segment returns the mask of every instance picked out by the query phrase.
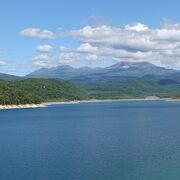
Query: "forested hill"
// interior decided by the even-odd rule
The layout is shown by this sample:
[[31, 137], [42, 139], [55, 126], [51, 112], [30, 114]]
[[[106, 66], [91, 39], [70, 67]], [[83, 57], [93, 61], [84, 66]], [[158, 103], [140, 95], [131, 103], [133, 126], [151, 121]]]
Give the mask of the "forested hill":
[[17, 86], [12, 83], [13, 82], [3, 81], [1, 79], [0, 84], [0, 104], [2, 105], [19, 104], [31, 104], [35, 103], [35, 104], [39, 103], [43, 101], [41, 97], [36, 96], [29, 92], [24, 90]]
[[86, 91], [77, 85], [74, 84], [67, 81], [54, 79], [25, 79], [27, 80], [15, 81], [14, 84], [16, 85], [20, 88], [29, 92], [41, 98], [46, 101], [58, 100], [62, 101], [73, 100], [78, 100], [85, 99], [86, 97]]
[[86, 94], [85, 90], [84, 90], [78, 86], [68, 82], [60, 80], [37, 79], [36, 79], [25, 79], [27, 80], [15, 81], [6, 81], [0, 80], [0, 104], [4, 105], [17, 104], [36, 104], [47, 101], [54, 101], [52, 100], [60, 101], [79, 100], [84, 99], [86, 98]]
[[180, 98], [180, 75], [176, 75], [172, 76], [147, 76], [139, 78], [131, 77], [126, 77], [116, 78], [118, 77], [110, 78], [92, 78], [88, 80], [82, 78], [77, 80], [72, 83], [64, 80], [52, 79], [27, 79], [15, 81], [6, 81], [0, 80], [0, 104], [6, 105], [15, 104], [37, 104], [42, 102], [53, 101], [69, 101], [89, 99], [107, 99], [144, 98], [148, 96], [156, 96], [164, 98]]

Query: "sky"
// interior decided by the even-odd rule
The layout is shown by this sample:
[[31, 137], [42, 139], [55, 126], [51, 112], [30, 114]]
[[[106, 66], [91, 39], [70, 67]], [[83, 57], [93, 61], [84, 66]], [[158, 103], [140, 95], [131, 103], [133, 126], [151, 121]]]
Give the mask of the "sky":
[[0, 37], [0, 72], [5, 73], [19, 75], [24, 75], [40, 68], [49, 68], [65, 64], [77, 67], [83, 66], [98, 67], [105, 67], [120, 61], [131, 61], [136, 62], [143, 61], [147, 61], [153, 64], [169, 68], [180, 69], [180, 17], [179, 13], [180, 1], [176, 0], [153, 0], [149, 1], [139, 0], [74, 0], [33, 0], [29, 1], [21, 0], [0, 0], [0, 20], [1, 24]]

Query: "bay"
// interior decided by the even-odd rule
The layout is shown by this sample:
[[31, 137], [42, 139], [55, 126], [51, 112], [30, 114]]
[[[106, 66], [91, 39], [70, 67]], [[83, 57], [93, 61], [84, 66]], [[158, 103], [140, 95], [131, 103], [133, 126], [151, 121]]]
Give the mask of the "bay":
[[0, 111], [0, 180], [176, 180], [180, 180], [180, 103], [176, 102], [154, 101], [127, 101], [124, 102], [83, 103], [79, 104], [53, 105], [46, 108], [36, 109], [21, 109], [4, 111]]

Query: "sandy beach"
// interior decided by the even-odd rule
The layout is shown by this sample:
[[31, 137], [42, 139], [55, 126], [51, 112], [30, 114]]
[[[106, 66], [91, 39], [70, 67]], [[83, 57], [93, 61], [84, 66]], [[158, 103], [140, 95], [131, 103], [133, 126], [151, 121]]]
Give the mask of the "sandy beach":
[[0, 110], [6, 110], [17, 109], [21, 109], [36, 108], [41, 108], [46, 107], [43, 103], [41, 104], [29, 104], [15, 105], [0, 105]]

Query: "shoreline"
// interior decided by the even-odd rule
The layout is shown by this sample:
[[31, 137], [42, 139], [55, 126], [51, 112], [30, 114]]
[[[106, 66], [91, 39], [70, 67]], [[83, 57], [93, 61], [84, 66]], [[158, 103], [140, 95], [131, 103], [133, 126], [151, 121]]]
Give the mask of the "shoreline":
[[5, 110], [22, 109], [27, 109], [44, 108], [53, 105], [58, 105], [73, 104], [90, 103], [112, 102], [116, 102], [133, 101], [156, 101], [160, 100], [163, 101], [167, 101], [180, 102], [180, 99], [165, 98], [153, 97], [148, 97], [144, 98], [140, 98], [124, 99], [94, 99], [84, 100], [66, 101], [60, 101], [44, 102], [40, 104], [29, 104], [11, 105], [0, 105], [0, 110]]
[[42, 108], [47, 107], [42, 103], [40, 104], [26, 104], [12, 105], [0, 105], [0, 110], [6, 110], [21, 109], [28, 109], [32, 108], [30, 109], [38, 108]]
[[160, 98], [134, 98], [130, 99], [97, 99], [83, 100], [67, 101], [56, 101], [41, 103], [46, 106], [54, 105], [73, 104], [89, 103], [107, 102], [114, 102], [129, 101], [148, 101], [163, 100]]

